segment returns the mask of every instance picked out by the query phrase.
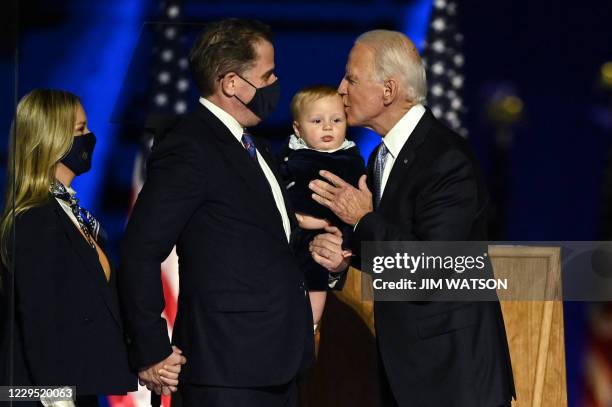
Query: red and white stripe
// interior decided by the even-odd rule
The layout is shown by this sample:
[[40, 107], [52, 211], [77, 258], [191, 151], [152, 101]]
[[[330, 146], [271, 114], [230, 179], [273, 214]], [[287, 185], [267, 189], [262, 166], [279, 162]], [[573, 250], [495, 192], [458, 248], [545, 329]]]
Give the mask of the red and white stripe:
[[[178, 265], [178, 258], [175, 247], [169, 256], [161, 265], [161, 273], [165, 304], [163, 315], [168, 324], [168, 334], [171, 338], [174, 322], [176, 317], [179, 286]], [[150, 406], [150, 391], [143, 386], [139, 385], [139, 389], [125, 396], [108, 396], [108, 402], [111, 407], [146, 407]], [[136, 158], [134, 166], [130, 212], [144, 183], [143, 174], [141, 170], [144, 157], [142, 153], [139, 153]], [[162, 405], [165, 407], [170, 407], [170, 396], [162, 396]]]

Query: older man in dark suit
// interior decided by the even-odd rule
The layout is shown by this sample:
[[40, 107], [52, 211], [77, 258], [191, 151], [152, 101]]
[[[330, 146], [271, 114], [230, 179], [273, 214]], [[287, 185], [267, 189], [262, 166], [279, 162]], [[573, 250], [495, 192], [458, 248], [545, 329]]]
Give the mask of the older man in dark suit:
[[194, 45], [190, 58], [191, 69], [202, 96], [196, 109], [153, 149], [148, 165], [147, 178], [128, 225], [122, 252], [120, 286], [134, 363], [140, 370], [140, 379], [155, 387], [161, 385], [157, 371], [172, 351], [165, 321], [160, 315], [164, 305], [159, 266], [176, 244], [179, 261], [180, 291], [173, 340], [188, 360], [180, 375], [179, 391], [184, 406], [212, 407], [223, 406], [295, 406], [297, 402], [295, 379], [299, 371], [313, 356], [312, 317], [303, 274], [297, 266], [289, 242], [295, 220], [278, 180], [269, 149], [261, 141], [249, 134], [246, 128], [257, 124], [271, 113], [278, 99], [278, 81], [276, 76], [271, 32], [266, 25], [253, 21], [231, 19], [211, 24]]
[[[486, 240], [486, 210], [487, 195], [480, 171], [467, 142], [442, 124], [423, 105], [426, 93], [426, 77], [420, 57], [413, 43], [400, 32], [377, 30], [360, 35], [350, 53], [345, 75], [338, 90], [343, 97], [349, 125], [368, 127], [384, 138], [369, 160], [367, 183], [364, 175], [357, 189], [327, 171], [321, 174], [329, 183], [318, 179], [311, 184], [315, 200], [331, 209], [344, 221], [355, 226], [355, 235], [359, 241], [449, 241]], [[374, 309], [384, 406], [430, 406], [493, 407], [509, 405], [514, 392], [513, 377], [502, 315], [498, 302], [375, 302]], [[311, 246], [314, 259], [332, 271], [342, 271], [348, 264], [338, 231], [316, 237]]]

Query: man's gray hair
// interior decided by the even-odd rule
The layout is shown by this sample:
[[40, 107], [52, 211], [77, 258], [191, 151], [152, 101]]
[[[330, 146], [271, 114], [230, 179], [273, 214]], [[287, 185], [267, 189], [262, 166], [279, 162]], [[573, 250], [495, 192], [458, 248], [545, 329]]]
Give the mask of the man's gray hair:
[[414, 103], [423, 103], [427, 95], [427, 83], [425, 71], [422, 61], [414, 44], [407, 36], [400, 32], [387, 30], [374, 30], [366, 32], [358, 37], [355, 42], [367, 45], [374, 50], [374, 59], [375, 75], [377, 80], [383, 81], [392, 77], [396, 78], [400, 83], [402, 87], [406, 90], [408, 99]]

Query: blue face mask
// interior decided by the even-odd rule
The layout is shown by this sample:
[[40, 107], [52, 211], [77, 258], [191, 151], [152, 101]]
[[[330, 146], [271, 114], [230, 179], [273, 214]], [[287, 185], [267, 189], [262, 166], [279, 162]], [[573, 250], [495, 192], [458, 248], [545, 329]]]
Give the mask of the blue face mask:
[[243, 80], [256, 89], [255, 93], [250, 102], [245, 103], [237, 96], [235, 97], [258, 117], [262, 120], [264, 120], [276, 109], [280, 95], [280, 86], [278, 78], [273, 84], [258, 88], [240, 75], [237, 75]]
[[64, 158], [60, 161], [78, 176], [90, 170], [92, 161], [93, 152], [96, 142], [96, 138], [94, 134], [90, 132], [81, 136], [74, 137], [73, 143], [71, 148]]

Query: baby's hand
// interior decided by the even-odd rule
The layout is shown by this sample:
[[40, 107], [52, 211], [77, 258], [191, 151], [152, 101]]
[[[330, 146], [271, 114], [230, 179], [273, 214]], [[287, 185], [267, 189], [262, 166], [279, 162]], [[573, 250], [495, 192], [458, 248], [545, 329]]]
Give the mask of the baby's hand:
[[296, 217], [298, 221], [300, 228], [304, 229], [313, 230], [322, 229], [332, 225], [325, 219], [317, 218], [312, 216], [301, 213], [296, 213]]

